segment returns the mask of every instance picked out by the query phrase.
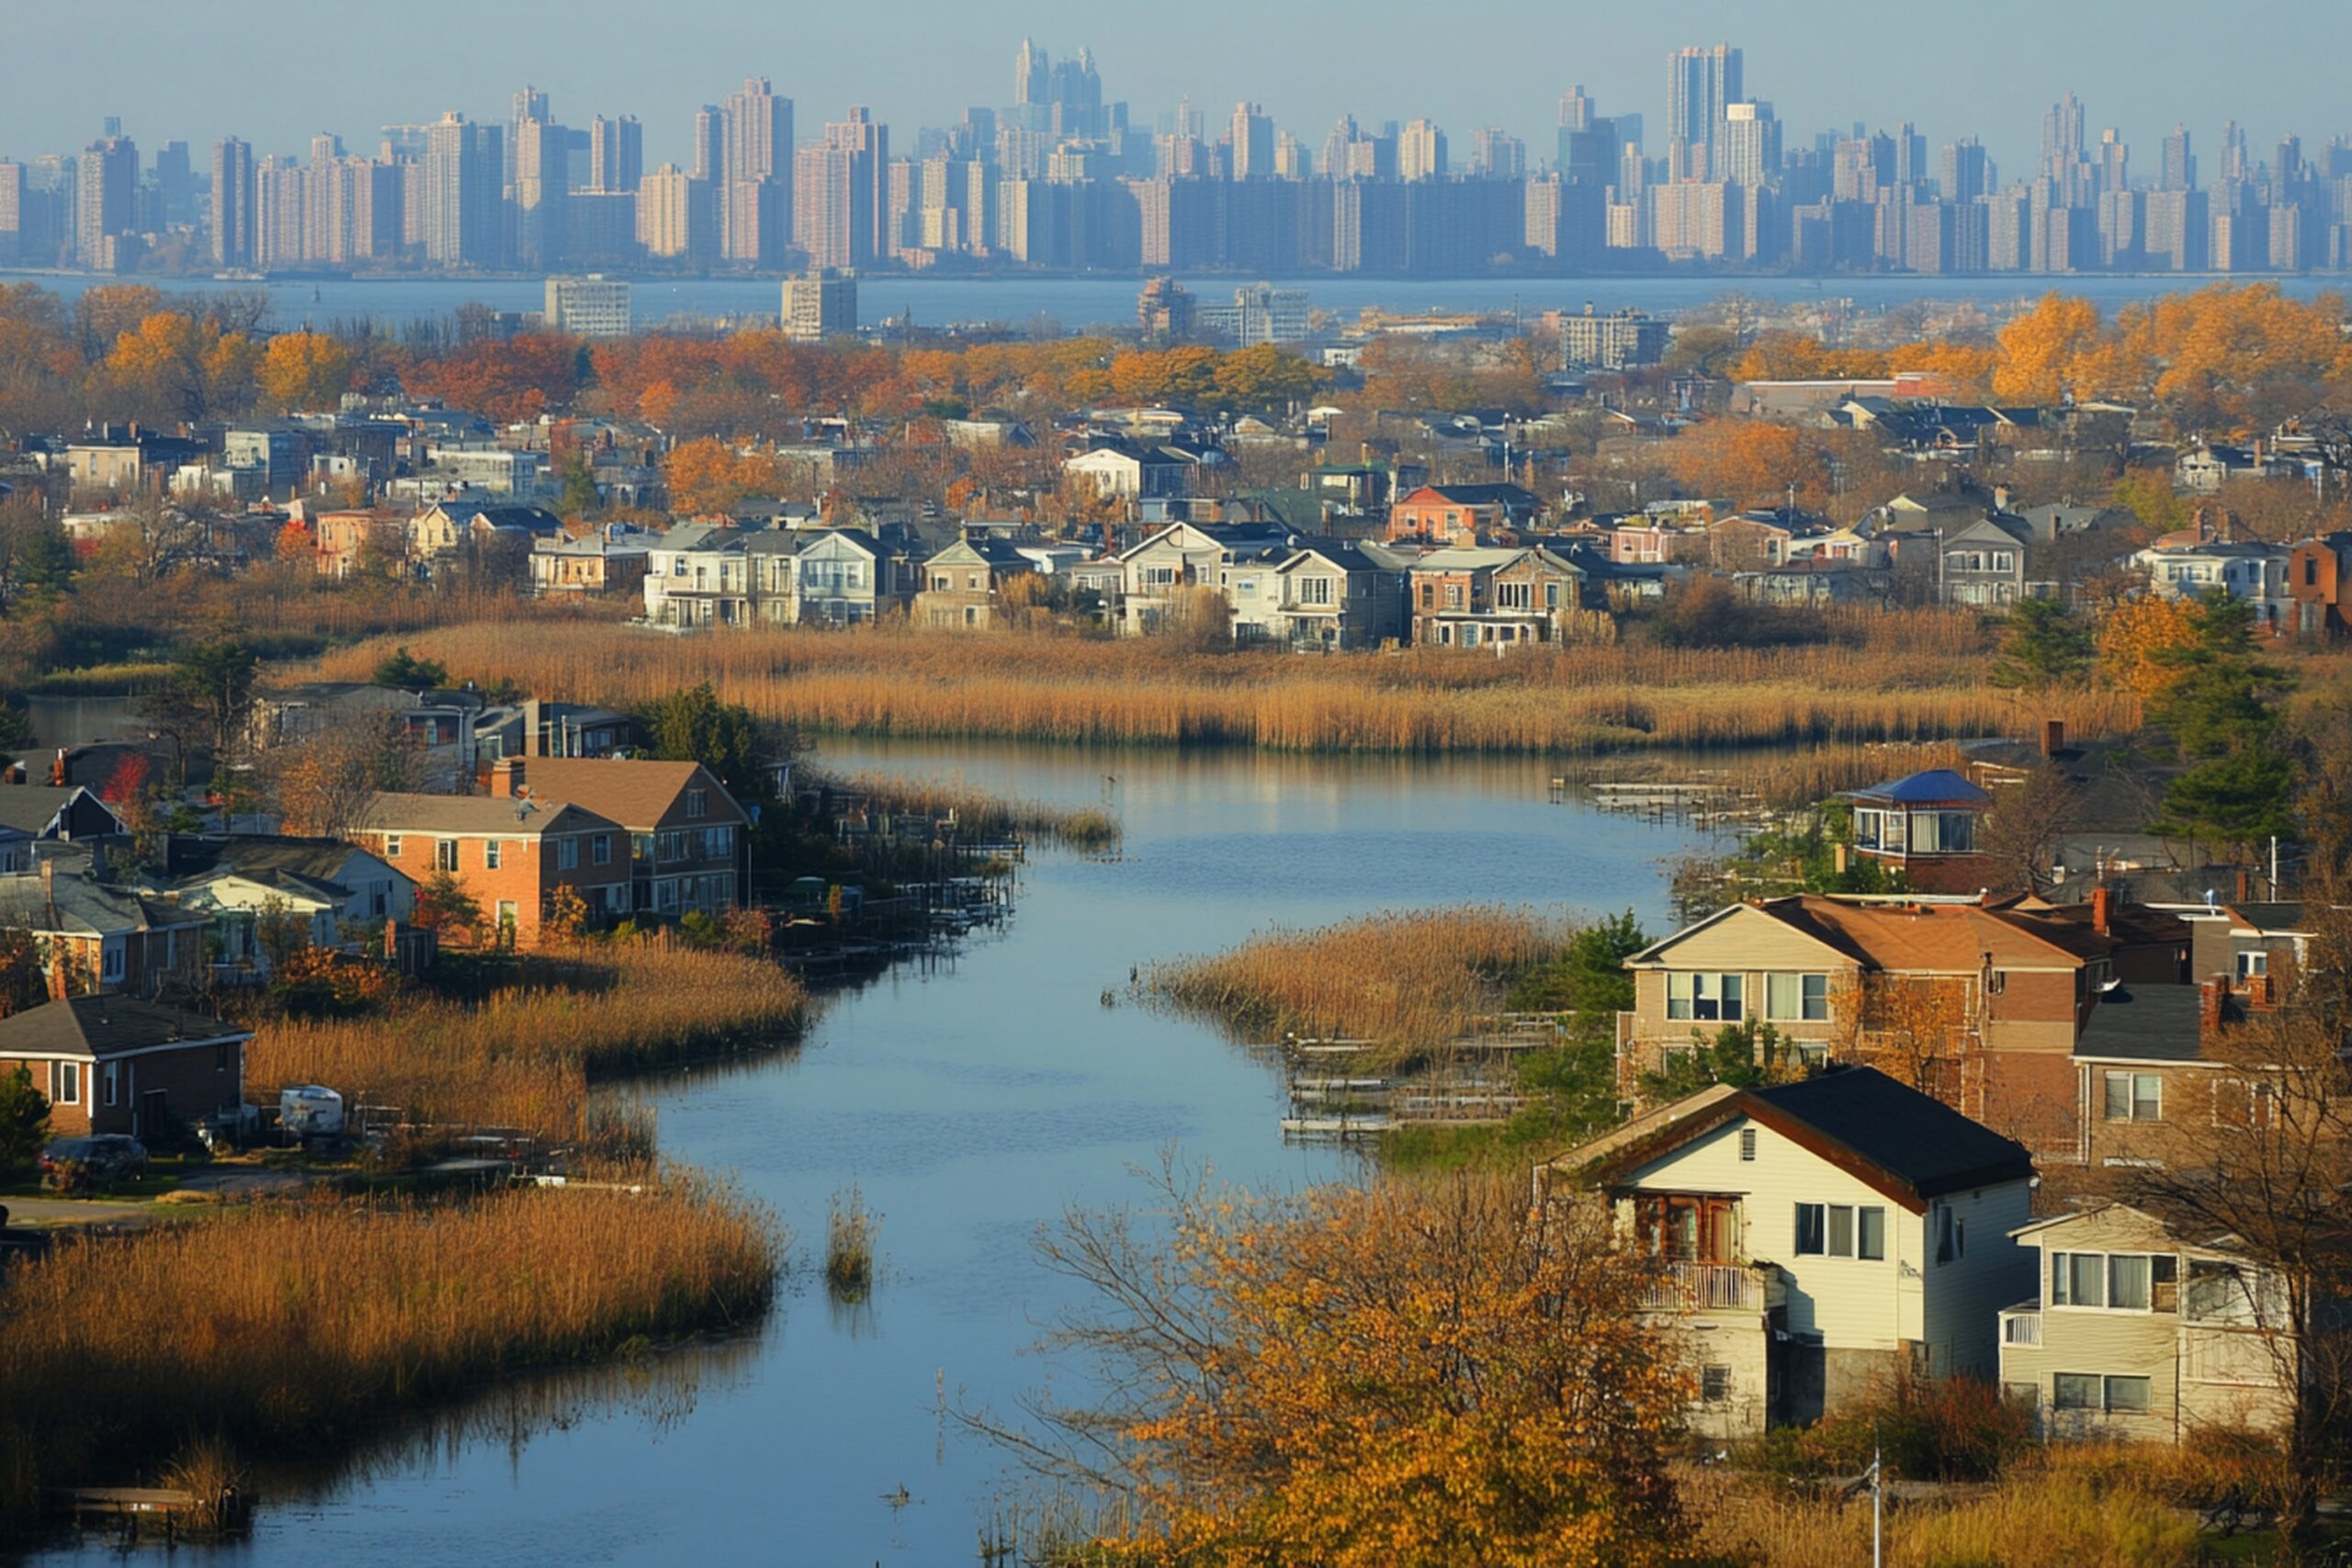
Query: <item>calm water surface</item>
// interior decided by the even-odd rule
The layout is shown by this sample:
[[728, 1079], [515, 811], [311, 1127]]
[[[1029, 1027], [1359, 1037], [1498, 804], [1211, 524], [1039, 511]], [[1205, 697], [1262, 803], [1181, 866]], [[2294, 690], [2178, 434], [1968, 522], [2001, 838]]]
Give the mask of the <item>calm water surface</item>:
[[[736, 1179], [782, 1213], [795, 1234], [796, 1273], [763, 1336], [698, 1388], [690, 1414], [590, 1404], [569, 1416], [378, 1455], [364, 1477], [263, 1509], [251, 1541], [214, 1555], [257, 1565], [697, 1563], [944, 1564], [974, 1562], [978, 1522], [1006, 1480], [1000, 1456], [941, 1427], [936, 1393], [1003, 1410], [1047, 1374], [1028, 1349], [1068, 1297], [1030, 1251], [1039, 1227], [1070, 1204], [1106, 1205], [1137, 1195], [1130, 1167], [1154, 1165], [1166, 1145], [1238, 1182], [1295, 1185], [1351, 1175], [1352, 1156], [1283, 1145], [1275, 1074], [1204, 1027], [1099, 999], [1141, 961], [1230, 945], [1270, 924], [1311, 925], [1386, 907], [1493, 900], [1594, 913], [1634, 907], [1654, 929], [1664, 920], [1662, 862], [1690, 845], [1690, 831], [1547, 803], [1551, 765], [1539, 760], [1406, 761], [833, 741], [827, 764], [949, 778], [1018, 795], [1114, 807], [1128, 835], [1116, 861], [1043, 852], [1025, 870], [1012, 922], [936, 973], [904, 972], [833, 1000], [797, 1053], [651, 1084], [667, 1153]], [[812, 1277], [829, 1197], [854, 1180], [881, 1215], [882, 1272], [869, 1314], [838, 1313]], [[98, 1561], [96, 1542], [42, 1562]], [[912, 1501], [895, 1510], [882, 1499], [903, 1485]]]

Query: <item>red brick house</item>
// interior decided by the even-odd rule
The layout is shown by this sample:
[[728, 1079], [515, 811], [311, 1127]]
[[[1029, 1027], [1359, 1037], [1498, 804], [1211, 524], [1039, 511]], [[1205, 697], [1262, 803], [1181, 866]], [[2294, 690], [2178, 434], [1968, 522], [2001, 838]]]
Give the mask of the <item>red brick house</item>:
[[1442, 544], [1470, 546], [1531, 524], [1542, 503], [1534, 494], [1514, 484], [1422, 485], [1393, 504], [1389, 510], [1386, 536], [1388, 540], [1417, 539]]
[[525, 798], [381, 793], [370, 799], [352, 837], [414, 882], [421, 891], [436, 873], [447, 871], [480, 905], [485, 923], [498, 941], [525, 948], [537, 945], [558, 888], [570, 886], [584, 902], [591, 921], [620, 918], [629, 911], [629, 838], [620, 824], [582, 807], [542, 794]]
[[0, 1076], [25, 1068], [51, 1103], [50, 1125], [56, 1135], [119, 1133], [153, 1140], [175, 1123], [192, 1123], [199, 1118], [234, 1118], [243, 1104], [244, 1047], [252, 1033], [217, 1020], [119, 996], [97, 995], [49, 1002], [0, 1020]]
[[560, 798], [618, 823], [628, 831], [630, 846], [631, 911], [674, 918], [694, 909], [717, 914], [744, 902], [749, 815], [702, 765], [688, 761], [559, 758], [503, 761], [492, 770], [492, 796], [524, 794]]

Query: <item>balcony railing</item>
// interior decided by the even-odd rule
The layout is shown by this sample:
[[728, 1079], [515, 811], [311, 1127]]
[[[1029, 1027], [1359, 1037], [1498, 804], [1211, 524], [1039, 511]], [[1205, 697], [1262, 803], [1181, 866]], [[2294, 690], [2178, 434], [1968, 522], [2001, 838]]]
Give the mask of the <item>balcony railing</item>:
[[1662, 1273], [1644, 1286], [1642, 1303], [1643, 1310], [1681, 1313], [1722, 1311], [1761, 1310], [1765, 1304], [1763, 1286], [1757, 1273], [1746, 1264], [1677, 1262], [1667, 1263]]
[[2041, 1316], [2038, 1302], [2006, 1310], [2000, 1314], [2001, 1342], [2004, 1346], [2038, 1347], [2041, 1344]]

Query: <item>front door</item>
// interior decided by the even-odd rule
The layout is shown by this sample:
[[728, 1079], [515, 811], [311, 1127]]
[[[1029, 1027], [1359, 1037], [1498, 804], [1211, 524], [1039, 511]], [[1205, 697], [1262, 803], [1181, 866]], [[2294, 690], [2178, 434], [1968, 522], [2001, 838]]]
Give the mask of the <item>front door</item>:
[[133, 1135], [151, 1142], [161, 1136], [169, 1124], [170, 1112], [166, 1091], [162, 1089], [148, 1089], [140, 1095], [134, 1118]]

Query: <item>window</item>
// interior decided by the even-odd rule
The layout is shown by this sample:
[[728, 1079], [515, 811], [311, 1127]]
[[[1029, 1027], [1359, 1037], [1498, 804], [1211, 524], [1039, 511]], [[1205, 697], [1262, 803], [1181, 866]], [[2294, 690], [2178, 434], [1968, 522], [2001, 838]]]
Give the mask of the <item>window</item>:
[[611, 835], [607, 834], [596, 834], [592, 840], [592, 863], [598, 865], [609, 864], [612, 857]]
[[81, 1101], [81, 1063], [63, 1060], [56, 1064], [54, 1102], [62, 1105], [78, 1105]]
[[1702, 1403], [1724, 1403], [1730, 1398], [1732, 1373], [1730, 1367], [1724, 1365], [1711, 1365], [1702, 1368]]
[[634, 834], [630, 835], [632, 858], [637, 861], [650, 861], [654, 852], [654, 836], [650, 834]]
[[2107, 1121], [2154, 1122], [2161, 1120], [2162, 1079], [2158, 1074], [2118, 1071], [2104, 1074], [2104, 1114]]
[[2144, 1376], [2109, 1376], [2104, 1379], [2105, 1407], [2109, 1413], [2145, 1413], [2150, 1409], [2151, 1378]]
[[2102, 1407], [2103, 1394], [2100, 1379], [2094, 1375], [2061, 1372], [2053, 1375], [2053, 1407], [2059, 1410], [2097, 1410]]
[[397, 859], [401, 855], [401, 836], [398, 834], [388, 834], [385, 839], [385, 851], [387, 858]]
[[1830, 1205], [1827, 1211], [1827, 1254], [1832, 1257], [1849, 1258], [1853, 1256], [1854, 1229], [1854, 1209], [1849, 1205]]
[[560, 870], [575, 870], [579, 863], [579, 844], [576, 838], [568, 837], [557, 840], [558, 866]]
[[2267, 976], [2268, 953], [2266, 950], [2240, 952], [2236, 956], [2236, 972], [2240, 980]]
[[1668, 1017], [1672, 1020], [1737, 1021], [1744, 1018], [1744, 978], [1742, 975], [1700, 972], [1668, 972]]
[[1310, 576], [1297, 579], [1299, 603], [1311, 605], [1328, 605], [1333, 603], [1333, 580], [1324, 576]]
[[103, 1104], [109, 1108], [117, 1106], [119, 1100], [120, 1063], [110, 1060], [102, 1064], [102, 1086]]
[[1561, 586], [1556, 581], [1544, 584], [1544, 603], [1546, 610], [1556, 610], [1561, 604]]
[[514, 900], [497, 900], [495, 910], [497, 927], [502, 934], [511, 937], [516, 928], [518, 920], [518, 908]]
[[1937, 1212], [1937, 1262], [1949, 1264], [1964, 1257], [1964, 1224], [1949, 1205], [1939, 1205]]
[[704, 816], [707, 810], [707, 791], [699, 789], [686, 791], [686, 813], [691, 818], [698, 818]]
[[1968, 852], [1973, 849], [1973, 814], [1966, 811], [1914, 811], [1909, 814], [1910, 850], [1914, 852], [1931, 853]]
[[2144, 1255], [2112, 1255], [2109, 1260], [2109, 1304], [2111, 1309], [2143, 1311], [2149, 1308], [2151, 1278], [2150, 1258]]
[[2212, 1115], [2215, 1124], [2259, 1128], [2270, 1127], [2275, 1111], [2275, 1092], [2272, 1084], [2261, 1081], [2250, 1082], [2235, 1078], [2220, 1078], [2212, 1086]]
[[483, 865], [486, 870], [498, 870], [502, 867], [503, 849], [502, 840], [492, 838], [484, 841]]
[[730, 857], [733, 852], [733, 829], [729, 825], [705, 829], [702, 835], [704, 859], [723, 859]]
[[1774, 974], [1767, 976], [1767, 1019], [1777, 1021], [1826, 1021], [1828, 1017], [1828, 976], [1825, 974]]
[[1802, 1203], [1795, 1204], [1795, 1221], [1794, 1253], [1800, 1256], [1825, 1256], [1826, 1251], [1826, 1207], [1823, 1203]]
[[1532, 584], [1523, 582], [1500, 582], [1496, 585], [1496, 601], [1498, 608], [1525, 610], [1532, 608]]
[[1460, 609], [1463, 604], [1463, 586], [1456, 582], [1448, 582], [1444, 588], [1444, 597], [1445, 606], [1450, 609]]
[[2106, 1255], [2096, 1253], [2052, 1253], [2051, 1272], [2051, 1304], [2087, 1308], [2105, 1307]]
[[448, 839], [435, 840], [435, 870], [454, 873], [458, 869], [457, 840]]
[[1885, 1211], [1883, 1206], [1863, 1206], [1858, 1211], [1857, 1256], [1864, 1260], [1883, 1260], [1885, 1257]]
[[108, 982], [120, 982], [125, 974], [125, 950], [121, 944], [114, 942], [104, 942], [102, 946], [102, 979]]
[[1744, 1162], [1753, 1162], [1757, 1156], [1758, 1132], [1754, 1127], [1741, 1129], [1739, 1135], [1739, 1158]]

